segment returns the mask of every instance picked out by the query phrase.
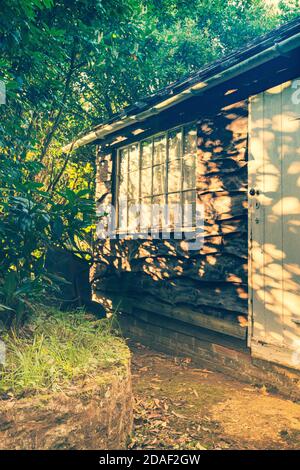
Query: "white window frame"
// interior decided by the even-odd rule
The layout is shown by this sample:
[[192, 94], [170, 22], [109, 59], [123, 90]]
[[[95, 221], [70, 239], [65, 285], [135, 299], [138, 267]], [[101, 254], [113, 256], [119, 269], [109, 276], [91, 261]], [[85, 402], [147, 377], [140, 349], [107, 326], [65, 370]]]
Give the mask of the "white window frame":
[[[115, 203], [116, 211], [117, 233], [123, 233], [129, 231], [128, 222], [128, 211], [127, 214], [127, 224], [126, 228], [119, 228], [119, 199], [120, 177], [120, 158], [122, 150], [129, 149], [137, 144], [138, 148], [138, 159], [139, 161], [138, 168], [139, 180], [138, 178], [139, 191], [138, 202], [142, 203], [141, 190], [141, 180], [142, 160], [141, 155], [142, 143], [146, 141], [151, 141], [152, 148], [151, 153], [152, 164], [151, 165], [152, 176], [151, 187], [151, 204], [154, 197], [163, 197], [164, 203], [167, 204], [169, 194], [180, 194], [180, 205], [183, 206], [183, 194], [189, 192], [195, 191], [195, 201], [196, 203], [197, 169], [197, 121], [191, 121], [171, 128], [165, 131], [161, 131], [143, 138], [137, 141], [135, 141], [118, 148], [116, 154], [116, 166]], [[180, 158], [178, 159], [180, 162], [180, 172], [181, 178], [179, 191], [168, 192], [168, 175], [169, 153], [169, 137], [172, 132], [181, 130], [181, 141]], [[195, 126], [196, 134], [196, 150], [194, 170], [195, 171], [194, 180], [194, 186], [184, 189], [183, 167], [184, 155], [184, 132], [185, 128], [191, 127]], [[165, 179], [164, 192], [153, 196], [153, 168], [160, 165], [153, 165], [154, 159], [154, 140], [160, 137], [165, 137], [166, 141], [166, 158], [164, 163], [165, 167]], [[165, 230], [173, 231], [170, 225], [169, 227], [159, 227], [158, 231]], [[127, 170], [127, 190], [128, 192], [129, 179], [128, 175], [131, 172]], [[195, 228], [195, 221], [191, 227], [187, 227], [193, 231]], [[127, 212], [128, 210], [128, 198], [127, 200]], [[177, 161], [175, 159], [170, 161]]]

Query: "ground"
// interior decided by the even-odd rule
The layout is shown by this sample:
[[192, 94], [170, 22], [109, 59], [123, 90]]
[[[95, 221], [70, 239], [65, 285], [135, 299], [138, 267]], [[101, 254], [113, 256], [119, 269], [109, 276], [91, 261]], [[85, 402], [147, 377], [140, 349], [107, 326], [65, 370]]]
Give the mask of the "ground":
[[132, 357], [133, 384], [135, 399], [135, 429], [130, 448], [137, 449], [275, 449], [300, 449], [300, 405], [277, 395], [269, 394], [265, 388], [257, 388], [237, 381], [219, 373], [193, 367], [189, 358], [178, 359], [152, 351], [139, 344], [132, 344]]

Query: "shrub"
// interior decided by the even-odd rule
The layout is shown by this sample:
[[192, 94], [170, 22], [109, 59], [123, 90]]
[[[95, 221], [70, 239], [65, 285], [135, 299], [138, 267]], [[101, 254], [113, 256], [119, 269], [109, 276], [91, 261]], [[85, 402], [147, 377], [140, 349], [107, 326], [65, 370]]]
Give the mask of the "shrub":
[[0, 157], [0, 253], [1, 257], [0, 270], [0, 302], [1, 320], [8, 325], [13, 319], [18, 326], [25, 321], [32, 309], [33, 304], [54, 294], [57, 289], [57, 278], [46, 271], [45, 266], [45, 257], [47, 250], [50, 246], [78, 250], [78, 243], [87, 238], [87, 231], [91, 230], [95, 215], [94, 202], [89, 196], [87, 190], [73, 191], [67, 188], [63, 191], [49, 193], [42, 190], [43, 184], [34, 181], [43, 165], [33, 162], [6, 161]]

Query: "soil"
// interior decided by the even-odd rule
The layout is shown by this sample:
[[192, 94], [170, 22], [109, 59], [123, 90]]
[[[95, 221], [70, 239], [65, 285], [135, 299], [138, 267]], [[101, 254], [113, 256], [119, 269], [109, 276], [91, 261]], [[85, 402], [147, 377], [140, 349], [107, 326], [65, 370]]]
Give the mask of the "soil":
[[131, 346], [133, 356], [132, 361], [133, 387], [135, 398], [135, 426], [130, 448], [135, 449], [282, 449], [300, 449], [300, 405], [268, 392], [265, 387], [257, 388], [232, 379], [222, 374], [208, 370], [193, 368], [190, 358], [180, 359], [151, 351], [138, 343]]
[[123, 356], [122, 364], [112, 367], [108, 370], [99, 370], [95, 375], [78, 378], [60, 391], [56, 391], [17, 398], [7, 395], [6, 399], [0, 399], [0, 450], [65, 450], [126, 449], [132, 428], [132, 399], [131, 376], [128, 349], [126, 359], [124, 347], [120, 352]]

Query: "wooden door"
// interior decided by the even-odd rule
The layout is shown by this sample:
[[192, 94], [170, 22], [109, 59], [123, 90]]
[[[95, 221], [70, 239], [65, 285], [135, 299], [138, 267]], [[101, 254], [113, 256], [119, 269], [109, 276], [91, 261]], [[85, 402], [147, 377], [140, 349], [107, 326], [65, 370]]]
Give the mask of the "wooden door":
[[300, 370], [300, 98], [300, 80], [295, 80], [280, 85], [255, 96], [250, 99], [249, 119], [249, 289], [249, 312], [250, 322], [249, 344], [253, 356], [282, 364]]

